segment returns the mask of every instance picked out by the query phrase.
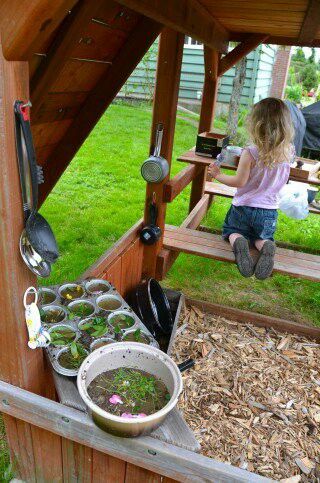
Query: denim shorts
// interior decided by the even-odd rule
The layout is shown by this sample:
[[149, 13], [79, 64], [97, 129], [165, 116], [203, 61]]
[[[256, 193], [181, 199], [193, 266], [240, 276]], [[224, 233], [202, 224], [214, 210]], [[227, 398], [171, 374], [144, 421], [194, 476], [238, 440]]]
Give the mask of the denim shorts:
[[274, 240], [273, 236], [275, 232], [277, 223], [278, 213], [276, 209], [266, 209], [244, 206], [237, 206], [231, 205], [224, 222], [222, 235], [224, 239], [228, 239], [232, 233], [238, 233], [242, 235], [247, 239], [251, 241], [259, 239], [266, 240]]

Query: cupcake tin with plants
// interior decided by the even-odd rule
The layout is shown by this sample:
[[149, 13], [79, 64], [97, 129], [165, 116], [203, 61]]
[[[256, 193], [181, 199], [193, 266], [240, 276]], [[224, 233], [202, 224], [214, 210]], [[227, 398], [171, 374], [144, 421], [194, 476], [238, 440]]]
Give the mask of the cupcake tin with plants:
[[60, 374], [71, 377], [77, 375], [80, 365], [89, 353], [106, 345], [121, 341], [134, 341], [158, 347], [157, 342], [144, 325], [113, 286], [108, 281], [97, 279], [92, 279], [77, 283], [67, 283], [59, 286], [49, 287], [44, 287], [39, 290], [39, 305], [42, 324], [50, 332], [51, 342], [46, 349], [53, 368]]

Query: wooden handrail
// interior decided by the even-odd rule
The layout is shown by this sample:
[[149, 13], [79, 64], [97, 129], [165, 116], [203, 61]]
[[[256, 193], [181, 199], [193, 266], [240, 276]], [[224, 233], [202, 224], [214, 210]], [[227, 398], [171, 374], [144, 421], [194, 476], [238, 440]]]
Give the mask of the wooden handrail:
[[178, 481], [227, 481], [231, 483], [260, 482], [267, 482], [271, 480], [250, 472], [182, 448], [169, 444], [148, 436], [142, 436], [138, 438], [121, 438], [106, 433], [97, 427], [89, 416], [82, 412], [14, 386], [0, 380], [0, 408], [1, 412], [27, 422], [53, 433], [120, 459], [137, 465]]
[[173, 178], [164, 185], [163, 190], [163, 202], [172, 202], [183, 190], [198, 174], [200, 170], [199, 166], [193, 165], [189, 165], [181, 171]]

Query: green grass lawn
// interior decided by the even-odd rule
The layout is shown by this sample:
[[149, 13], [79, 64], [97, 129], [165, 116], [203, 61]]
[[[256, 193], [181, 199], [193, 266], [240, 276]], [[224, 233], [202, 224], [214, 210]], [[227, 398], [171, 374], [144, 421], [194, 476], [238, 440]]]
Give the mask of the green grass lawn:
[[[50, 221], [57, 238], [61, 255], [54, 267], [50, 278], [43, 282], [48, 285], [75, 279], [143, 215], [145, 184], [140, 175], [140, 165], [147, 156], [150, 134], [151, 108], [114, 104], [108, 110], [78, 153], [46, 201], [40, 212]], [[276, 275], [264, 282], [242, 278], [238, 273], [235, 265], [187, 255], [180, 255], [164, 282], [168, 286], [180, 289], [190, 296], [214, 302], [307, 323], [320, 323], [320, 291], [318, 283]], [[320, 250], [320, 216], [310, 215], [306, 221], [294, 221], [281, 214], [276, 238], [280, 240], [304, 245], [309, 251]], [[172, 169], [173, 175], [183, 168], [184, 164], [177, 162], [175, 158], [195, 144], [196, 130], [192, 117], [181, 111], [181, 118], [177, 122]], [[167, 223], [180, 224], [187, 215], [190, 186], [168, 207]], [[203, 223], [214, 229], [221, 228], [224, 217], [231, 201], [220, 198], [214, 204]], [[4, 472], [8, 465], [8, 454], [3, 448], [4, 444], [3, 429], [0, 425], [0, 481], [7, 481]], [[216, 126], [223, 129], [224, 123], [220, 122]]]
[[[148, 154], [151, 117], [151, 109], [144, 106], [129, 106], [122, 104], [113, 104], [105, 114], [78, 153], [48, 198], [41, 211], [53, 226], [60, 247], [61, 257], [54, 267], [51, 277], [45, 281], [47, 285], [77, 278], [105, 250], [109, 247], [143, 215], [145, 184], [140, 175], [139, 167]], [[309, 323], [317, 323], [320, 318], [320, 289], [317, 283], [276, 275], [264, 282], [242, 278], [234, 265], [187, 255], [181, 255], [168, 274], [165, 284], [177, 288], [194, 297]], [[320, 216], [310, 215], [306, 221], [294, 221], [281, 214], [276, 236], [279, 240], [301, 244], [311, 251], [320, 249], [319, 231], [320, 227]], [[182, 119], [177, 120], [172, 170], [174, 176], [185, 164], [176, 161], [176, 157], [195, 144], [196, 128], [193, 122], [189, 122], [185, 112], [181, 112]], [[167, 223], [180, 224], [187, 214], [190, 186], [167, 208]], [[214, 229], [221, 228], [230, 200], [221, 198], [216, 201], [203, 223]], [[216, 126], [223, 129], [223, 121]]]

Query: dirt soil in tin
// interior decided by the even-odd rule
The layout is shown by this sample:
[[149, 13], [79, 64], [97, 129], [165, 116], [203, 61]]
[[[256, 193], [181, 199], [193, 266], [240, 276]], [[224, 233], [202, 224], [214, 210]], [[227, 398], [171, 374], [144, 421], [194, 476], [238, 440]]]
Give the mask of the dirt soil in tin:
[[203, 312], [195, 307], [189, 307], [182, 313], [172, 354], [178, 363], [192, 357], [197, 361], [195, 367], [183, 374], [184, 388], [179, 404], [179, 408], [201, 444], [203, 455], [249, 470], [263, 476], [291, 483], [320, 481], [320, 344], [298, 335], [281, 333], [271, 329], [259, 328], [249, 324], [242, 324]]

